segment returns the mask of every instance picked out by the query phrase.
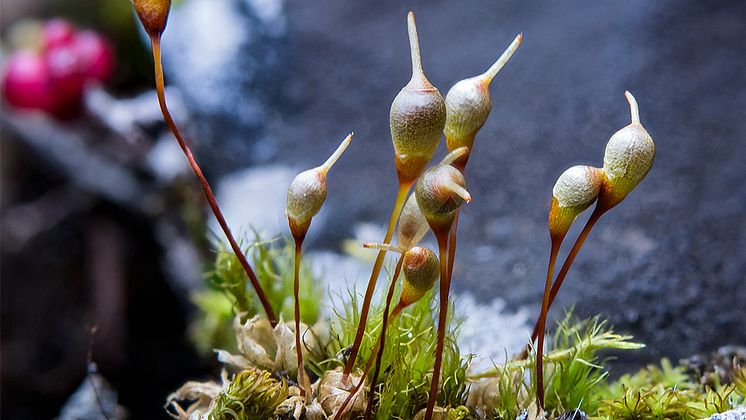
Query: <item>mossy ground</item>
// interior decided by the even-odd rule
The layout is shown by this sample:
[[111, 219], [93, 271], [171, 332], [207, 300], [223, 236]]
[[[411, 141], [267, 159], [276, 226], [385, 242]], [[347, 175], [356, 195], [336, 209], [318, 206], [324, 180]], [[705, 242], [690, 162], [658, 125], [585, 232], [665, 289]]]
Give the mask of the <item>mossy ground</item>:
[[[729, 377], [695, 375], [665, 359], [657, 366], [649, 366], [610, 382], [605, 362], [619, 352], [636, 350], [645, 347], [630, 336], [616, 333], [600, 316], [583, 320], [572, 317], [571, 312], [552, 329], [545, 358], [546, 417], [555, 418], [568, 411], [581, 410], [591, 419], [699, 419], [743, 405], [746, 400], [746, 369], [735, 365]], [[536, 416], [535, 379], [535, 360], [531, 353], [525, 360], [512, 360], [481, 372], [468, 371], [472, 356], [461, 354], [457, 345], [458, 321], [450, 314], [438, 406], [448, 408], [448, 418], [475, 418], [516, 419], [523, 415]], [[411, 419], [426, 405], [435, 343], [436, 289], [390, 322], [379, 381], [375, 391], [376, 419]], [[198, 348], [234, 348], [235, 336], [231, 329], [231, 319], [239, 312], [250, 318], [260, 308], [235, 257], [223, 247], [219, 247], [214, 266], [208, 273], [210, 288], [195, 295], [195, 301], [201, 310], [193, 331]], [[293, 248], [289, 241], [262, 242], [257, 239], [246, 249], [274, 307], [279, 308], [285, 319], [290, 319], [292, 280]], [[334, 307], [344, 308], [321, 322], [328, 326], [329, 339], [311, 355], [306, 367], [318, 377], [344, 364], [347, 346], [353, 341], [359, 317], [358, 292], [350, 290], [332, 298], [342, 301]], [[310, 269], [304, 265], [301, 295], [301, 306], [304, 322], [312, 324], [320, 320], [322, 291], [312, 279]], [[384, 302], [378, 301], [372, 308], [356, 367], [363, 370], [380, 334]], [[221, 396], [224, 401], [231, 389], [242, 389], [232, 383], [246, 378], [239, 373], [230, 380]], [[257, 407], [246, 407], [244, 415], [238, 411], [225, 418], [251, 418], [244, 416]], [[240, 396], [233, 396], [234, 407], [239, 407]], [[276, 398], [266, 400], [279, 404]]]

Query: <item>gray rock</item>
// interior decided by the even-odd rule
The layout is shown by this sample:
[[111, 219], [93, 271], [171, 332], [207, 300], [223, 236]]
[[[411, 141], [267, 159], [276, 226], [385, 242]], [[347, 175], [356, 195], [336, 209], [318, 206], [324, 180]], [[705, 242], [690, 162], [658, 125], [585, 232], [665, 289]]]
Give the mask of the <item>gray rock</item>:
[[[524, 33], [524, 44], [492, 84], [493, 112], [477, 138], [467, 178], [474, 201], [463, 209], [453, 286], [456, 291], [469, 291], [484, 304], [501, 297], [514, 309], [530, 305], [537, 317], [549, 246], [546, 221], [552, 186], [562, 170], [576, 164], [601, 164], [606, 140], [630, 120], [623, 92], [629, 88], [639, 100], [642, 120], [657, 143], [658, 154], [651, 173], [629, 197], [601, 220], [578, 257], [555, 306], [554, 315], [573, 303], [581, 315], [601, 313], [622, 331], [632, 333], [649, 347], [621, 359], [635, 366], [665, 356], [675, 359], [730, 343], [746, 343], [743, 304], [746, 300], [746, 258], [742, 258], [746, 242], [746, 189], [742, 180], [746, 178], [746, 91], [736, 87], [746, 85], [746, 56], [738, 52], [746, 33], [746, 21], [734, 17], [746, 11], [744, 2], [688, 3], [634, 1], [617, 3], [509, 3], [443, 2], [409, 5], [389, 2], [369, 3], [366, 8], [339, 0], [321, 6], [301, 2], [288, 9], [287, 67], [304, 89], [298, 109], [284, 110], [268, 129], [283, 153], [276, 160], [303, 167], [319, 162], [345, 133], [354, 129], [356, 138], [329, 178], [330, 191], [326, 207], [335, 220], [318, 243], [334, 248], [359, 220], [384, 225], [395, 195], [396, 181], [387, 121], [390, 102], [411, 75], [404, 13], [412, 7], [416, 11], [425, 72], [444, 95], [456, 80], [482, 72], [519, 31]], [[561, 259], [585, 221], [582, 217], [568, 236]]]
[[186, 104], [195, 115], [188, 129], [197, 149], [203, 151], [204, 161], [215, 173], [222, 174], [255, 161], [265, 160], [275, 152], [274, 144], [266, 136], [264, 128], [276, 102], [282, 102], [283, 95], [275, 89], [284, 76], [281, 68], [285, 22], [282, 0], [189, 0], [173, 9], [163, 43], [163, 57], [168, 79], [182, 91]]
[[746, 407], [739, 407], [739, 408], [722, 413], [711, 416], [706, 420], [746, 420]]
[[[537, 314], [549, 248], [546, 220], [552, 185], [563, 170], [575, 164], [601, 164], [605, 142], [630, 120], [623, 92], [628, 89], [637, 95], [643, 122], [657, 143], [657, 157], [651, 173], [629, 197], [601, 220], [578, 257], [552, 313], [574, 304], [581, 315], [601, 313], [622, 331], [632, 333], [649, 347], [621, 360], [635, 366], [665, 356], [675, 359], [731, 343], [746, 343], [742, 304], [746, 299], [745, 219], [746, 90], [745, 56], [739, 51], [746, 34], [746, 21], [735, 17], [746, 12], [746, 4], [734, 0], [714, 3], [647, 2], [636, 0], [616, 3], [522, 3], [440, 2], [416, 7], [424, 67], [429, 79], [445, 94], [455, 81], [482, 72], [519, 31], [524, 33], [524, 44], [492, 84], [493, 112], [476, 141], [467, 177], [474, 201], [463, 209], [453, 288], [471, 293], [487, 306], [495, 298], [504, 299], [514, 311], [529, 304]], [[388, 127], [389, 103], [411, 75], [404, 13], [414, 6], [390, 2], [358, 4], [335, 0], [320, 5], [300, 2], [267, 14], [287, 23], [285, 35], [264, 31], [281, 25], [260, 18], [248, 3], [237, 0], [190, 1], [174, 14], [165, 43], [170, 73], [205, 131], [201, 151], [209, 151], [208, 170], [220, 173], [263, 157], [281, 165], [304, 168], [319, 164], [347, 132], [355, 130], [355, 141], [329, 177], [330, 191], [324, 210], [334, 217], [316, 237], [315, 248], [336, 249], [360, 221], [384, 225], [397, 188]], [[585, 221], [581, 216], [563, 249], [562, 259]], [[247, 197], [245, 207], [258, 205], [255, 197]]]

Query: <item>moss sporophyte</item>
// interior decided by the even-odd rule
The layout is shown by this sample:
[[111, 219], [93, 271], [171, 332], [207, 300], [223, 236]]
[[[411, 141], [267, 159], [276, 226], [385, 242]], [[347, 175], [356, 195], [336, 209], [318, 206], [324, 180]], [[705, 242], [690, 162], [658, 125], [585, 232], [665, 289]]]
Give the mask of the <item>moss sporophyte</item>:
[[[743, 404], [746, 397], [746, 372], [735, 358], [729, 376], [707, 384], [665, 361], [610, 383], [598, 352], [635, 350], [644, 346], [616, 333], [601, 319], [577, 320], [569, 315], [558, 322], [551, 339], [544, 343], [549, 310], [578, 252], [599, 218], [626, 198], [651, 170], [656, 145], [640, 121], [638, 104], [630, 92], [624, 93], [630, 106], [631, 123], [614, 134], [607, 143], [602, 166], [576, 165], [561, 173], [552, 190], [548, 221], [551, 246], [542, 300], [534, 331], [524, 353], [484, 371], [467, 371], [471, 356], [462, 356], [456, 343], [457, 333], [449, 297], [455, 259], [459, 207], [472, 201], [464, 171], [471, 155], [480, 152], [476, 137], [493, 108], [489, 85], [522, 44], [522, 35], [516, 36], [502, 55], [482, 74], [458, 81], [443, 98], [424, 73], [414, 13], [408, 13], [407, 23], [412, 69], [411, 79], [393, 99], [389, 119], [398, 191], [383, 241], [363, 246], [379, 250], [361, 300], [354, 290], [332, 316], [320, 317], [319, 297], [324, 292], [302, 259], [302, 246], [311, 222], [327, 198], [327, 173], [351, 142], [350, 134], [324, 164], [298, 174], [288, 188], [286, 213], [292, 238], [284, 248], [259, 240], [242, 248], [229, 229], [210, 186], [188, 144], [172, 118], [166, 102], [160, 44], [172, 2], [165, 0], [133, 0], [135, 11], [151, 41], [157, 94], [164, 120], [183, 151], [229, 244], [218, 246], [215, 268], [210, 273], [211, 289], [196, 300], [212, 322], [209, 327], [223, 332], [193, 335], [207, 341], [221, 336], [220, 346], [231, 346], [231, 350], [218, 350], [218, 359], [232, 370], [223, 373], [221, 382], [189, 382], [168, 398], [169, 413], [177, 418], [381, 418], [556, 418], [583, 410], [593, 418], [699, 418]], [[595, 207], [555, 278], [553, 274], [558, 252], [575, 219], [595, 203]], [[400, 254], [389, 278], [388, 291], [375, 302], [374, 293], [388, 250]], [[419, 243], [431, 230], [438, 244], [438, 254]], [[448, 156], [427, 168], [444, 137]], [[293, 322], [281, 322], [274, 313], [293, 315]], [[236, 338], [234, 347], [223, 338]]]

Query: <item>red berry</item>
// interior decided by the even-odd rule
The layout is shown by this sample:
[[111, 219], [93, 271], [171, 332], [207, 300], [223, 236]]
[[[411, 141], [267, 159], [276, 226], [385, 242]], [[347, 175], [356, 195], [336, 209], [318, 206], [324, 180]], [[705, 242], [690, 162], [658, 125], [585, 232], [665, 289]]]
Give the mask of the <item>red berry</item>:
[[49, 71], [49, 76], [59, 101], [65, 103], [70, 103], [78, 101], [83, 95], [83, 89], [85, 88], [86, 76], [83, 66], [83, 61], [73, 45], [66, 45], [47, 51], [44, 57], [46, 60]]
[[75, 37], [73, 44], [81, 62], [82, 69], [88, 77], [101, 81], [106, 81], [112, 76], [115, 66], [115, 56], [112, 45], [102, 36], [93, 31], [87, 30], [78, 33]]
[[69, 44], [73, 41], [76, 33], [76, 29], [74, 25], [68, 21], [60, 18], [56, 18], [48, 21], [44, 26], [42, 32], [44, 50], [49, 50]]
[[57, 107], [57, 97], [46, 62], [42, 57], [27, 51], [19, 51], [9, 57], [3, 77], [3, 90], [5, 98], [9, 104], [19, 108], [38, 109], [53, 112]]

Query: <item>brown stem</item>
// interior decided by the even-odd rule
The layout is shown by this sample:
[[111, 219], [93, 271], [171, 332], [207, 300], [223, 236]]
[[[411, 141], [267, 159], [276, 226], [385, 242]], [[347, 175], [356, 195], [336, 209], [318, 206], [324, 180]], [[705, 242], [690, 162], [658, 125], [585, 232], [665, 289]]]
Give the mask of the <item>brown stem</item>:
[[[383, 351], [385, 344], [385, 337], [387, 328], [390, 322], [393, 321], [400, 312], [396, 310], [399, 306], [389, 315], [390, 304], [395, 290], [395, 286], [401, 271], [404, 256], [402, 255], [397, 263], [387, 295], [383, 316], [381, 333], [365, 367], [362, 375], [358, 383], [348, 396], [340, 407], [335, 417], [340, 419], [346, 408], [362, 386], [373, 361], [373, 354], [378, 353], [376, 360], [376, 370], [371, 385], [371, 395], [376, 385], [378, 375], [378, 371], [380, 367], [379, 357], [382, 357]], [[371, 396], [367, 405], [372, 406], [373, 400]], [[366, 415], [368, 415], [368, 411], [366, 408]]]
[[536, 349], [536, 363], [537, 383], [536, 393], [540, 409], [544, 407], [543, 363], [544, 330], [547, 316], [549, 296], [556, 259], [558, 253], [562, 242], [562, 237], [552, 235], [551, 240], [551, 249], [542, 301], [538, 323], [539, 327], [538, 334], [538, 341]]
[[231, 247], [248, 276], [257, 295], [272, 326], [276, 325], [276, 318], [265, 293], [262, 288], [254, 272], [231, 232], [221, 211], [211, 188], [186, 141], [182, 136], [168, 109], [165, 96], [164, 77], [161, 59], [160, 36], [152, 36], [151, 41], [154, 62], [156, 89], [160, 108], [166, 123], [176, 139], [201, 185], [208, 202], [221, 228], [226, 236]]
[[453, 223], [450, 230], [449, 242], [448, 263], [448, 273], [449, 279], [452, 278], [456, 250], [457, 238], [458, 223], [459, 215], [459, 211], [457, 210], [454, 217]]
[[[343, 381], [347, 379], [354, 366], [364, 334], [366, 324], [371, 302], [375, 288], [384, 260], [386, 254], [386, 250], [380, 250], [374, 264], [373, 269], [367, 287], [361, 310], [360, 318], [354, 342], [351, 348], [350, 355], [343, 372]], [[399, 216], [404, 205], [409, 191], [412, 185], [411, 182], [400, 182], [396, 201], [390, 217], [388, 228], [384, 239], [382, 243], [389, 243], [393, 235]]]
[[[364, 420], [368, 420], [372, 414], [373, 405], [375, 394], [375, 390], [381, 366], [383, 354], [385, 348], [386, 334], [389, 321], [389, 311], [395, 290], [396, 282], [402, 267], [404, 256], [403, 254], [399, 259], [387, 294], [382, 323], [382, 327], [377, 346], [376, 364], [371, 382], [368, 403], [364, 416]], [[371, 354], [371, 361], [372, 359], [372, 353]]]
[[450, 279], [448, 275], [448, 263], [447, 259], [448, 251], [448, 234], [451, 226], [441, 232], [435, 232], [439, 247], [439, 255], [441, 268], [440, 295], [438, 331], [435, 359], [428, 402], [425, 415], [425, 420], [431, 420], [437, 396], [442, 360], [445, 337], [446, 324], [448, 307], [448, 300], [450, 285]]
[[400, 300], [400, 301], [397, 305], [392, 311], [390, 317], [391, 319], [395, 319], [407, 306], [405, 303]]
[[[568, 272], [583, 244], [595, 224], [607, 209], [602, 208], [597, 205], [580, 234], [569, 253], [552, 285], [549, 296], [547, 311], [550, 309], [562, 284], [565, 279]], [[531, 337], [531, 342], [534, 342], [538, 336], [539, 323], [538, 319]]]
[[310, 395], [310, 390], [307, 389], [310, 382], [306, 374], [303, 361], [301, 342], [300, 313], [299, 290], [299, 280], [301, 262], [303, 237], [295, 237], [295, 253], [294, 276], [294, 283], [293, 287], [294, 301], [295, 338], [296, 351], [298, 366], [297, 380], [300, 387], [300, 393], [301, 397], [305, 397], [306, 395]]

